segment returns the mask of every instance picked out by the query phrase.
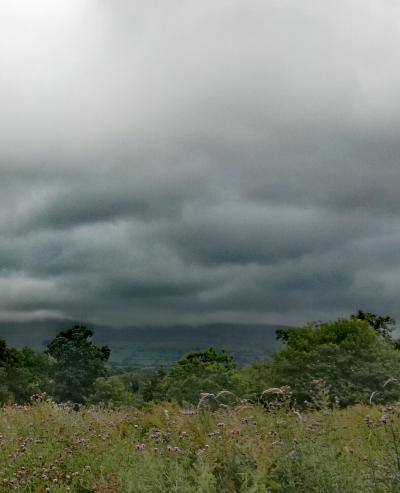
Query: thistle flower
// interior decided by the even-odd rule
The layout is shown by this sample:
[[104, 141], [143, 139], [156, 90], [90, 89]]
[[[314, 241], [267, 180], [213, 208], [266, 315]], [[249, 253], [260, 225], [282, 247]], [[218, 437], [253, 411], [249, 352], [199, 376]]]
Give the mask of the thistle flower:
[[180, 452], [180, 451], [179, 447], [175, 446], [168, 445], [167, 448], [168, 451], [174, 453]]

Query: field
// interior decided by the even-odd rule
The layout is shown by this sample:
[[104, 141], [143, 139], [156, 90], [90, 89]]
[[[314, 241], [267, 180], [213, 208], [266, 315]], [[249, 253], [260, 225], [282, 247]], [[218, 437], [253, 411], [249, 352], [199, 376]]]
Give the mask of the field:
[[342, 410], [311, 411], [304, 413], [282, 408], [267, 411], [264, 407], [245, 404], [212, 412], [207, 410], [185, 410], [171, 404], [151, 405], [142, 411], [132, 408], [117, 409], [83, 408], [77, 411], [64, 405], [43, 402], [30, 406], [9, 406], [0, 409], [0, 492], [53, 492], [100, 493], [183, 492], [211, 493], [240, 492], [335, 493], [400, 492], [400, 407], [396, 405], [386, 407], [359, 405]]

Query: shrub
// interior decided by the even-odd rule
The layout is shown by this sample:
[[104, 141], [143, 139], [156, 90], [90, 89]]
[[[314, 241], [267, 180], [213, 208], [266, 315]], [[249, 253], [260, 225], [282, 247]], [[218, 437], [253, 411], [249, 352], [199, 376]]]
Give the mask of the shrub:
[[397, 399], [399, 395], [398, 385], [385, 385], [389, 378], [399, 379], [400, 375], [400, 354], [389, 341], [384, 340], [367, 322], [354, 319], [342, 320], [331, 323], [324, 323], [316, 326], [308, 325], [300, 329], [288, 331], [285, 349], [273, 355], [269, 368], [269, 377], [275, 386], [289, 385], [298, 404], [302, 405], [313, 396], [311, 391], [316, 381], [324, 381], [329, 392], [331, 402], [339, 401], [342, 406], [357, 402], [367, 402], [373, 392], [376, 401], [382, 402]]
[[96, 379], [94, 386], [94, 393], [88, 398], [88, 403], [93, 404], [102, 404], [114, 406], [129, 405], [135, 404], [135, 400], [133, 394], [127, 391], [120, 376], [115, 375], [108, 377], [100, 377]]
[[162, 388], [167, 399], [175, 400], [182, 404], [197, 404], [203, 393], [217, 393], [223, 390], [237, 392], [239, 387], [239, 380], [235, 369], [235, 365], [231, 356], [224, 351], [218, 351], [213, 346], [206, 350], [190, 352], [171, 366], [170, 370], [162, 382]]

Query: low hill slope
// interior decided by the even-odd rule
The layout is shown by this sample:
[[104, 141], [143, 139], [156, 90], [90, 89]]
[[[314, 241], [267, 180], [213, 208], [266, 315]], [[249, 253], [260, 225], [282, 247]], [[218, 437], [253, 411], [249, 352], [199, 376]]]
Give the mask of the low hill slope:
[[[134, 326], [117, 329], [87, 323], [88, 327], [93, 328], [95, 341], [101, 345], [108, 345], [111, 350], [110, 362], [116, 366], [144, 368], [166, 366], [177, 360], [184, 354], [192, 350], [201, 349], [213, 345], [219, 348], [223, 348], [232, 353], [237, 363], [243, 365], [266, 356], [272, 352], [278, 346], [275, 336], [275, 330], [282, 326], [262, 324], [210, 324], [195, 326], [188, 326], [180, 325], [165, 327], [150, 326], [146, 327]], [[56, 320], [25, 323], [0, 323], [0, 337], [4, 337], [9, 345], [19, 348], [24, 346], [28, 346], [40, 351], [44, 349], [49, 341], [53, 339], [58, 332], [74, 325], [75, 321], [65, 320]]]

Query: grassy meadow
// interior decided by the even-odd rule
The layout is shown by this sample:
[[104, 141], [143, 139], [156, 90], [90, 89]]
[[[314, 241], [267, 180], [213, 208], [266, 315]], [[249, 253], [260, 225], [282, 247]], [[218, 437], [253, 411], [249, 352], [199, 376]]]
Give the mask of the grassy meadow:
[[186, 410], [170, 403], [150, 405], [141, 410], [131, 407], [116, 409], [84, 407], [77, 411], [67, 405], [42, 402], [28, 406], [6, 406], [0, 409], [0, 492], [60, 493], [64, 492], [89, 493], [193, 492], [204, 493], [242, 492], [252, 493], [281, 492], [305, 493], [316, 492], [333, 493], [400, 492], [400, 405], [357, 405], [343, 409], [298, 412], [284, 405], [267, 409], [263, 406], [244, 403], [231, 408]]

